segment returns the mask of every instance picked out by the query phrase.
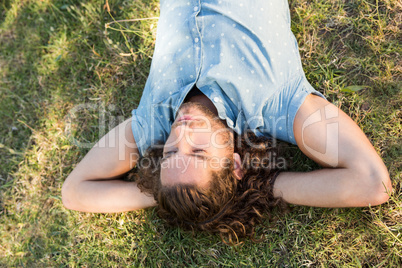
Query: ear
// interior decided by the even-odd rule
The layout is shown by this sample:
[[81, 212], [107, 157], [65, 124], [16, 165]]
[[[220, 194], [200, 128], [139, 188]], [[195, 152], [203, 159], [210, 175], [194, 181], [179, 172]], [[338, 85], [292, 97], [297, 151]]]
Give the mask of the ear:
[[234, 153], [233, 155], [234, 163], [234, 169], [233, 173], [237, 180], [241, 180], [243, 176], [241, 161], [241, 158], [239, 154], [238, 153]]

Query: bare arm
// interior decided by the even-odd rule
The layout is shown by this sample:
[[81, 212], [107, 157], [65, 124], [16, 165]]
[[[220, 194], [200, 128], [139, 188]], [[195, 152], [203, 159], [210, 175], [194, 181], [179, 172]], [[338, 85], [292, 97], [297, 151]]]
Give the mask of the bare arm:
[[134, 167], [139, 155], [131, 129], [130, 118], [113, 129], [100, 140], [87, 154], [67, 178], [62, 187], [62, 200], [65, 207], [69, 209], [87, 212], [120, 212], [140, 209], [156, 205], [153, 197], [141, 193], [135, 182], [127, 182], [116, 178], [127, 172]]
[[279, 175], [274, 186], [274, 195], [283, 197], [286, 202], [301, 205], [325, 207], [355, 207], [381, 204], [388, 200], [392, 187], [388, 172], [384, 164], [365, 135], [352, 119], [339, 109], [325, 100], [315, 95], [309, 95], [297, 113], [294, 124], [294, 132], [297, 144], [304, 154], [326, 168], [310, 172], [284, 172]]

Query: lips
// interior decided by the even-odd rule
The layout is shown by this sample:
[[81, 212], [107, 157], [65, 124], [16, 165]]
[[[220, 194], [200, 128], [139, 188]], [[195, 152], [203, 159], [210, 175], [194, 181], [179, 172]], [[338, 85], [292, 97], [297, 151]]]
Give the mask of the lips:
[[192, 117], [188, 115], [185, 115], [181, 117], [178, 119], [178, 122], [188, 120], [193, 120], [193, 118]]

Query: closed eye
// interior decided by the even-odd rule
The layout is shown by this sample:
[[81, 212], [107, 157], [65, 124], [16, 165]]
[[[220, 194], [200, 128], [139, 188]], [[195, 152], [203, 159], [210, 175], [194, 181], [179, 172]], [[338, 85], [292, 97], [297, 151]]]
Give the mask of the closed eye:
[[[204, 157], [204, 153], [206, 153], [206, 151], [202, 149], [198, 149], [196, 148], [192, 151], [193, 153], [189, 155], [192, 156], [198, 157], [203, 159], [205, 160], [210, 158], [205, 156]], [[163, 153], [163, 156], [161, 160], [163, 161], [170, 157], [171, 156], [178, 151], [176, 150], [171, 150], [173, 151], [168, 151]]]
[[176, 152], [177, 151], [167, 151], [169, 152], [164, 152], [163, 154], [164, 156], [169, 155]]
[[173, 155], [176, 151], [167, 151], [169, 152], [164, 152], [163, 154], [162, 161], [163, 161], [169, 157], [169, 156]]
[[[198, 153], [202, 152], [200, 153], [205, 153], [206, 151], [202, 149], [195, 148], [194, 150], [193, 148], [193, 153]], [[170, 151], [164, 152], [163, 155], [166, 156], [174, 153], [178, 151], [176, 150], [172, 150]]]

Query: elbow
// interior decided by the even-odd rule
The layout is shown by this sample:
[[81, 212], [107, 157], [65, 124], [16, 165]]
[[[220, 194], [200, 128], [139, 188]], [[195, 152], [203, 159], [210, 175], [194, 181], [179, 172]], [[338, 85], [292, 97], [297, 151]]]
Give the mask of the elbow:
[[70, 183], [67, 181], [66, 180], [63, 184], [61, 192], [62, 202], [63, 206], [68, 209], [73, 210], [74, 210], [74, 208], [71, 196], [71, 192], [72, 192]]
[[372, 193], [372, 201], [369, 205], [374, 206], [382, 204], [388, 201], [392, 192], [392, 185], [388, 172], [382, 172], [375, 174], [371, 179], [373, 182]]
[[387, 170], [384, 165], [384, 168], [374, 170], [370, 169], [360, 173], [360, 174], [364, 176], [360, 176], [361, 179], [359, 188], [365, 191], [360, 193], [361, 199], [360, 201], [362, 206], [376, 206], [384, 203], [388, 201], [392, 192], [392, 184]]

